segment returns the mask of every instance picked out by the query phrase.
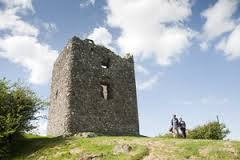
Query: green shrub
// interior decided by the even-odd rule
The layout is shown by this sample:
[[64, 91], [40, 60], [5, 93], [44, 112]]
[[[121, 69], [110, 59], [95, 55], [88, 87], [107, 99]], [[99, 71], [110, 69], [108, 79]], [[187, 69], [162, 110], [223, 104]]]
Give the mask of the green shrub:
[[190, 130], [188, 134], [188, 138], [195, 139], [209, 139], [218, 140], [222, 140], [231, 132], [226, 128], [225, 124], [214, 121], [213, 121], [201, 126], [199, 126], [197, 127], [192, 130]]
[[159, 134], [158, 136], [155, 137], [162, 138], [167, 138], [167, 139], [171, 138], [175, 138], [182, 139], [183, 138], [181, 134], [177, 135], [179, 136], [174, 137], [172, 133], [167, 133], [163, 134]]
[[158, 136], [155, 137], [162, 138], [173, 138], [173, 134], [171, 133], [167, 133], [163, 134], [159, 134]]
[[5, 79], [0, 79], [0, 160], [2, 156], [3, 157], [8, 150], [11, 143], [16, 136], [19, 135], [24, 132], [29, 131], [35, 128], [31, 122], [33, 120], [35, 120], [39, 117], [35, 117], [35, 113], [40, 109], [42, 108], [43, 104], [44, 104], [42, 100], [37, 97], [36, 94], [27, 87], [24, 86], [20, 83], [11, 83]]

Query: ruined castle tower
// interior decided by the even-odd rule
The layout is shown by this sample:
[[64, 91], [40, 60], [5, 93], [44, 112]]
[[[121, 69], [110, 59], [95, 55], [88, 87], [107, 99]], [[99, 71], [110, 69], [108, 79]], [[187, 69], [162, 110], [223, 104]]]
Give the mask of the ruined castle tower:
[[129, 55], [123, 58], [122, 58], [103, 46], [95, 45], [93, 41], [87, 39], [85, 40], [81, 40], [74, 36], [68, 43], [57, 59], [54, 65], [52, 78], [50, 102], [48, 117], [48, 134], [54, 136], [70, 134], [74, 134], [80, 132], [93, 132], [111, 135], [139, 135], [139, 128], [136, 91], [133, 57]]

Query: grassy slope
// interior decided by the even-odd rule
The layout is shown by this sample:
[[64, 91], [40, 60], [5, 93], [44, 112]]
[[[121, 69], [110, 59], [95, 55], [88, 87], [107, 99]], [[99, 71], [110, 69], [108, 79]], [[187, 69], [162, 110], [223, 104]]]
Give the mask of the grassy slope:
[[[143, 159], [147, 160], [158, 159], [202, 159], [225, 160], [233, 159], [240, 160], [240, 142], [217, 141], [203, 140], [193, 140], [153, 138], [131, 137], [107, 137], [85, 138], [74, 137], [64, 138], [57, 138], [41, 137], [27, 136], [26, 139], [19, 142], [15, 144], [11, 155], [11, 159], [43, 160], [48, 159], [48, 160], [55, 159], [62, 160], [64, 159], [75, 160], [84, 154], [91, 154], [102, 155], [101, 159], [110, 160], [123, 160], [127, 159], [132, 160]], [[113, 151], [114, 146], [118, 144], [127, 144], [132, 145], [133, 149], [130, 153], [122, 154], [114, 154]], [[73, 149], [78, 150], [78, 153], [70, 153]]]

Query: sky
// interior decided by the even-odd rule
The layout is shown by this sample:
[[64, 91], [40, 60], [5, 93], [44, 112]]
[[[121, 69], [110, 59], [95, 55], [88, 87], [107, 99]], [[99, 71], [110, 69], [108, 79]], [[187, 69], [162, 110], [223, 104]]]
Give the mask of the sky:
[[[239, 119], [240, 115], [240, 8], [240, 0], [115, 0], [72, 0], [68, 1], [60, 0], [0, 0], [0, 78], [5, 77], [12, 81], [22, 80], [38, 94], [42, 99], [49, 99], [52, 67], [55, 60], [69, 39], [76, 35], [82, 39], [89, 38], [94, 40], [96, 44], [104, 45], [112, 50], [117, 54], [122, 56], [129, 52], [134, 55], [140, 130], [140, 134], [148, 136], [155, 136], [168, 132], [171, 118], [173, 114], [184, 119], [189, 129], [216, 119], [218, 114], [220, 122], [224, 122], [231, 132], [228, 138], [233, 139], [240, 139]], [[42, 119], [37, 122], [38, 128], [36, 132], [42, 135], [46, 134], [47, 120]], [[47, 109], [37, 114], [47, 115]]]

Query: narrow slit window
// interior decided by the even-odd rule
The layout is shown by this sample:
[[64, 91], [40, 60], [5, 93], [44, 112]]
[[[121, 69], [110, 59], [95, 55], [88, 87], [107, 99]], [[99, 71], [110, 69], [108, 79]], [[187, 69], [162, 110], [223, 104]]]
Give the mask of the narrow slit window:
[[58, 89], [55, 94], [55, 99], [59, 98], [58, 97]]
[[88, 40], [88, 43], [93, 44], [94, 44], [94, 41], [90, 39], [86, 39]]
[[103, 98], [103, 99], [108, 100], [109, 96], [109, 86], [105, 84], [101, 84], [101, 94]]
[[110, 60], [109, 59], [105, 59], [103, 62], [102, 60], [101, 67], [105, 69], [108, 68], [109, 68], [109, 62]]
[[108, 68], [106, 65], [102, 64], [101, 67], [105, 69]]

